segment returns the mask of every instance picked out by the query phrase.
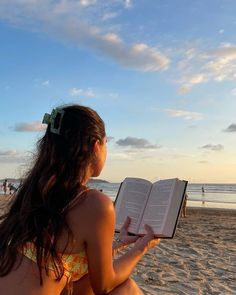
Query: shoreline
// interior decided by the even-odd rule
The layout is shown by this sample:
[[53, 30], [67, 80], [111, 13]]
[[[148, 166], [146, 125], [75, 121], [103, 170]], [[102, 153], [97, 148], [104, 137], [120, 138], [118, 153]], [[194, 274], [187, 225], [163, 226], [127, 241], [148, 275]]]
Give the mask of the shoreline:
[[228, 208], [223, 208], [205, 207], [187, 207], [187, 215], [190, 214], [190, 215], [199, 214], [199, 212], [203, 215], [217, 215], [215, 214], [225, 215], [227, 212], [227, 216], [235, 216], [236, 218], [236, 209]]
[[[203, 205], [201, 201], [194, 201], [188, 200], [187, 206], [187, 210], [205, 210], [205, 211], [209, 209], [210, 210], [227, 210], [227, 212], [232, 211], [236, 211], [236, 203], [223, 203], [211, 202], [205, 201], [205, 205], [204, 203]], [[11, 197], [13, 195], [7, 194], [5, 195], [0, 193], [0, 205], [2, 201], [8, 201]], [[214, 206], [212, 206], [208, 205], [210, 204]], [[113, 202], [115, 201], [112, 198]], [[224, 207], [225, 206], [227, 207]]]
[[188, 200], [187, 207], [190, 208], [196, 208], [217, 209], [229, 209], [236, 210], [236, 203], [226, 202], [218, 202], [208, 201], [204, 201], [204, 203], [201, 202], [203, 201], [196, 201]]

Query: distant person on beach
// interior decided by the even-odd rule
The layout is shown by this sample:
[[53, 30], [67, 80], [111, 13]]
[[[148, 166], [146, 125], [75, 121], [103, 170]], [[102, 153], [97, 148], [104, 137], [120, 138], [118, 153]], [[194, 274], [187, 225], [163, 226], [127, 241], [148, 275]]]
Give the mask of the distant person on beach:
[[[90, 108], [78, 105], [70, 105], [54, 109], [51, 114], [45, 114], [43, 122], [48, 124], [47, 130], [37, 146], [38, 151], [32, 167], [28, 172], [16, 194], [9, 210], [6, 214], [0, 217], [0, 286], [1, 294], [12, 294], [23, 295], [27, 294], [48, 295], [80, 295], [108, 294], [113, 295], [143, 295], [142, 291], [130, 277], [136, 265], [147, 251], [160, 243], [160, 239], [154, 239], [152, 228], [146, 224], [146, 234], [142, 237], [128, 236], [128, 229], [131, 219], [127, 218], [116, 241], [114, 237], [115, 221], [114, 207], [111, 199], [106, 195], [98, 190], [87, 187], [87, 183], [90, 178], [99, 176], [105, 163], [106, 157], [106, 136], [104, 123], [97, 113]], [[113, 260], [117, 251], [130, 245], [125, 254], [121, 254]]]
[[202, 187], [201, 189], [202, 193], [202, 203], [204, 206], [205, 202], [205, 190], [203, 186]]
[[3, 186], [4, 195], [8, 194], [7, 193], [8, 187], [8, 181], [9, 180], [5, 179], [2, 186]]
[[9, 187], [10, 195], [14, 194], [17, 190], [15, 186], [13, 185], [15, 184], [9, 183]]
[[187, 201], [188, 197], [187, 193], [185, 193], [184, 200], [183, 199], [183, 204], [181, 213], [181, 217], [182, 217], [186, 218], [187, 216], [186, 211], [187, 205]]

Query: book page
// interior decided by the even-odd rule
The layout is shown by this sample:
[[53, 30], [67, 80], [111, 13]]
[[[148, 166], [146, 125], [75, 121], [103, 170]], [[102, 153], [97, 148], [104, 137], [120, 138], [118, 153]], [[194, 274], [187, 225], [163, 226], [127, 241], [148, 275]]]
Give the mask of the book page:
[[143, 225], [147, 224], [153, 228], [155, 235], [161, 236], [170, 204], [172, 194], [174, 189], [175, 183], [177, 179], [168, 179], [166, 180], [161, 180], [153, 184], [147, 204], [144, 213], [142, 220], [140, 225], [139, 234], [145, 234], [146, 232]]
[[123, 225], [128, 215], [132, 219], [129, 227], [129, 232], [136, 234], [138, 230], [141, 219], [147, 200], [151, 187], [151, 183], [147, 180], [136, 178], [126, 178], [123, 182], [121, 187], [115, 204], [116, 220], [116, 230], [120, 230]]
[[177, 223], [178, 219], [181, 209], [187, 185], [186, 181], [177, 180], [175, 184], [175, 185], [171, 202], [168, 211], [163, 229], [163, 232], [164, 236], [173, 237]]

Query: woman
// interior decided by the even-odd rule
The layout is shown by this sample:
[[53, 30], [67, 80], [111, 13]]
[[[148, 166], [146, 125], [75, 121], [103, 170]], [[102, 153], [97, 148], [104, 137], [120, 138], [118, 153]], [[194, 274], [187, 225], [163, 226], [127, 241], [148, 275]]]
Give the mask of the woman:
[[[98, 176], [103, 168], [106, 157], [106, 137], [104, 123], [95, 111], [87, 107], [75, 105], [61, 107], [52, 111], [51, 115], [45, 114], [43, 123], [49, 124], [45, 134], [38, 144], [38, 152], [33, 167], [26, 176], [14, 199], [8, 212], [1, 217], [0, 232], [0, 289], [2, 294], [13, 295], [36, 295], [79, 294], [83, 295], [102, 294], [121, 295], [130, 294], [143, 294], [134, 281], [129, 278], [136, 264], [149, 249], [157, 245], [159, 241], [154, 239], [152, 229], [147, 226], [147, 234], [141, 239], [129, 237], [127, 231], [130, 220], [127, 219], [122, 229], [119, 241], [113, 245], [115, 217], [113, 203], [103, 192], [86, 187], [89, 178]], [[113, 255], [119, 248], [134, 242], [133, 247], [117, 259], [113, 259]]]
[[6, 178], [3, 183], [3, 187], [4, 195], [6, 195], [7, 191], [9, 184], [8, 186], [8, 181]]

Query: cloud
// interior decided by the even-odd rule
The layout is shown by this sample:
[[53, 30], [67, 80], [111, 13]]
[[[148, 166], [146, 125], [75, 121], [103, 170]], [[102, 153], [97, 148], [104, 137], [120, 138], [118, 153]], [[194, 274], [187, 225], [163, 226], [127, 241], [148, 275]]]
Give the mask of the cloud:
[[117, 93], [111, 92], [107, 94], [107, 96], [113, 99], [117, 99], [119, 96], [119, 94]]
[[132, 5], [131, 0], [122, 0], [124, 1], [124, 5], [126, 8], [130, 8]]
[[220, 82], [228, 80], [229, 81], [236, 81], [236, 45], [232, 44], [221, 44], [218, 48], [212, 49], [202, 49], [192, 48], [183, 53], [183, 57], [179, 62], [177, 66], [178, 72], [179, 70], [178, 76], [180, 77], [177, 82], [181, 85], [178, 91], [179, 94], [186, 94], [191, 90], [193, 86], [211, 81], [215, 81]]
[[117, 152], [111, 151], [108, 156], [112, 161], [123, 161], [128, 162], [126, 161], [131, 161], [136, 160], [131, 156], [133, 155], [126, 153], [128, 152], [123, 153], [125, 152]]
[[209, 58], [213, 57], [213, 59], [207, 62], [204, 67], [208, 75], [208, 77], [212, 79], [217, 81], [230, 80], [236, 80], [236, 46], [230, 45], [224, 45], [223, 47], [219, 48], [208, 53]]
[[222, 151], [224, 148], [224, 146], [220, 144], [215, 145], [211, 144], [206, 144], [208, 145], [205, 145], [199, 148], [201, 149], [205, 149], [213, 151]]
[[224, 33], [224, 29], [220, 29], [218, 32], [219, 34], [223, 34]]
[[131, 137], [127, 137], [124, 139], [118, 139], [120, 140], [116, 141], [117, 145], [124, 147], [128, 147], [142, 149], [153, 149], [158, 148], [161, 146], [155, 145], [150, 144], [148, 140], [141, 138]]
[[40, 84], [43, 86], [49, 86], [50, 85], [50, 81], [48, 80], [44, 81]]
[[114, 140], [114, 137], [110, 136], [105, 137], [107, 138], [107, 142], [110, 142]]
[[177, 92], [179, 93], [177, 94], [183, 95], [189, 93], [191, 91], [191, 87], [186, 85], [184, 85], [180, 87]]
[[36, 122], [26, 123], [22, 123], [24, 122], [16, 124], [14, 128], [14, 131], [21, 132], [36, 132], [45, 130], [46, 127], [41, 122], [37, 121]]
[[0, 150], [0, 163], [3, 164], [16, 164], [23, 163], [29, 160], [28, 159], [25, 153], [19, 152], [13, 149], [14, 150]]
[[236, 88], [235, 88], [231, 90], [231, 94], [235, 96], [236, 94]]
[[230, 125], [224, 130], [222, 131], [227, 132], [236, 132], [236, 124], [232, 124]]
[[0, 156], [16, 156], [18, 154], [16, 150], [11, 150], [1, 151], [0, 149]]
[[[90, 11], [90, 6], [94, 6], [98, 1], [79, 1], [61, 0], [57, 1], [47, 0], [26, 0], [22, 1], [16, 0], [2, 0], [0, 3], [0, 20], [22, 27], [28, 30], [37, 31], [42, 31], [57, 37], [57, 38], [71, 42], [80, 47], [84, 47], [89, 48], [125, 67], [144, 72], [166, 70], [170, 63], [169, 58], [161, 52], [159, 48], [155, 46], [150, 46], [142, 42], [133, 44], [129, 44], [124, 41], [116, 33], [108, 31], [106, 27], [102, 28], [96, 19], [96, 15], [95, 9]], [[106, 3], [99, 1], [99, 11], [106, 8]], [[126, 7], [130, 7], [131, 1], [127, 0], [123, 2]], [[118, 1], [111, 1], [111, 5], [116, 3]], [[101, 19], [99, 16], [97, 19]]]
[[70, 92], [69, 90], [71, 96], [79, 96], [90, 97], [94, 97], [95, 95], [95, 94], [92, 89], [89, 88], [85, 90], [85, 89], [76, 88], [72, 88], [71, 90], [70, 88]]
[[170, 109], [156, 109], [167, 113], [172, 117], [178, 117], [182, 118], [186, 120], [202, 120], [203, 118], [203, 114], [201, 113], [195, 112], [191, 112], [182, 110]]
[[50, 81], [49, 80], [45, 80], [37, 78], [35, 79], [34, 80], [34, 86], [37, 87], [46, 87], [50, 86]]
[[93, 5], [98, 1], [95, 0], [80, 0], [79, 2], [81, 6], [85, 6], [84, 7], [88, 6]]
[[117, 17], [118, 13], [116, 12], [109, 12], [105, 13], [102, 17], [103, 22], [104, 21], [112, 19], [116, 17]]
[[189, 81], [190, 84], [192, 85], [199, 84], [203, 82], [204, 82], [205, 79], [203, 74], [197, 74], [193, 76], [192, 76]]

